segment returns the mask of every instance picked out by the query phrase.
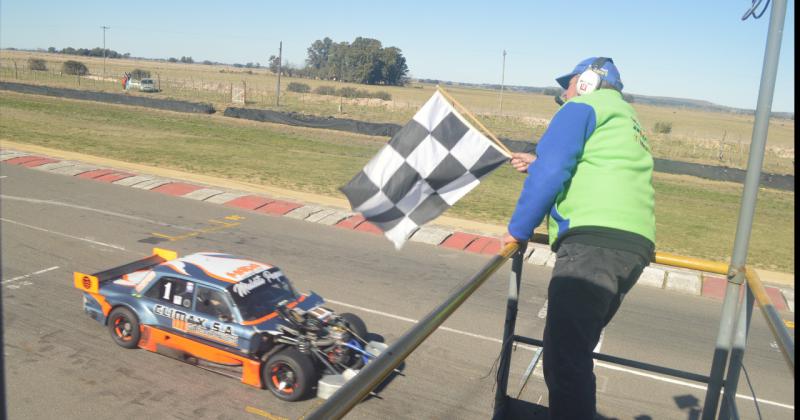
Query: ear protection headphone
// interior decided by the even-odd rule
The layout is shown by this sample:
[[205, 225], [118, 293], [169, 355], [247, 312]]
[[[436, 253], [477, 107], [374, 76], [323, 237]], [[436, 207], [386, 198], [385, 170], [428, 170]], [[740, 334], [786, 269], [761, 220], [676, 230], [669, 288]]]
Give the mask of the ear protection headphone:
[[603, 81], [603, 77], [607, 74], [603, 67], [608, 62], [614, 63], [612, 59], [604, 57], [599, 57], [594, 60], [590, 66], [580, 75], [576, 85], [576, 91], [579, 96], [588, 94], [599, 88]]

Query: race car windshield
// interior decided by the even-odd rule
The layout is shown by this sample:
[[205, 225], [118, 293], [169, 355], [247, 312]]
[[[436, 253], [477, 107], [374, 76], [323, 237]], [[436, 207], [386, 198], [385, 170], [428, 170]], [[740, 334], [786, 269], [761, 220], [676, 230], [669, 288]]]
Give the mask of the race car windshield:
[[249, 277], [231, 286], [229, 292], [238, 308], [244, 322], [260, 318], [276, 310], [277, 304], [285, 300], [292, 301], [298, 298], [299, 294], [295, 291], [287, 278], [280, 269], [274, 267]]

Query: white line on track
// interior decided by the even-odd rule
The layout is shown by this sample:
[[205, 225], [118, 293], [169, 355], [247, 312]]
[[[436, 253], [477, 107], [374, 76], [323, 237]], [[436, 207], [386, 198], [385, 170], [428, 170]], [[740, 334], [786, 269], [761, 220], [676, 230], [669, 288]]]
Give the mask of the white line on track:
[[[679, 385], [702, 390], [707, 390], [706, 386], [661, 376], [602, 362], [596, 362], [596, 366], [625, 373], [648, 378], [658, 381]], [[325, 300], [330, 303], [362, 311], [409, 323], [415, 324], [419, 322], [418, 320], [346, 303], [329, 299]], [[472, 333], [447, 327], [438, 327], [442, 330], [486, 341], [502, 344], [500, 339]], [[795, 406], [759, 398], [757, 402], [793, 410]], [[529, 350], [536, 350], [538, 347], [521, 344], [517, 347]], [[753, 401], [752, 396], [740, 394], [736, 394], [737, 398]], [[600, 347], [600, 343], [598, 343], [598, 348]]]
[[18, 276], [11, 279], [5, 280], [3, 280], [0, 284], [5, 284], [28, 278], [37, 275], [54, 270], [58, 269], [60, 267], [56, 266], [54, 266], [49, 268], [40, 270], [35, 272], [24, 275]]
[[6, 200], [19, 201], [38, 204], [46, 204], [71, 208], [88, 211], [127, 219], [141, 221], [162, 226], [183, 230], [191, 231], [196, 229], [193, 228], [157, 221], [149, 219], [111, 211], [98, 209], [90, 207], [50, 200], [44, 200], [22, 197], [4, 195], [0, 195], [0, 199]]
[[600, 353], [603, 341], [605, 329], [604, 328], [601, 332], [598, 342], [596, 346], [593, 350], [593, 352], [598, 353]]
[[[653, 379], [664, 382], [680, 385], [705, 391], [707, 388], [706, 386], [680, 380], [665, 377], [649, 373], [633, 370], [602, 362], [597, 362], [596, 365], [607, 369], [619, 371]], [[784, 408], [794, 410], [795, 406], [759, 398], [757, 402]], [[753, 401], [752, 396], [740, 394], [736, 394], [737, 398]]]
[[539, 319], [545, 319], [547, 314], [548, 306], [548, 300], [546, 299], [542, 307], [539, 311], [537, 315]]
[[0, 176], [0, 179], [7, 178], [7, 176], [3, 175], [4, 176]]
[[[397, 320], [415, 324], [419, 321], [416, 320], [380, 311], [349, 304], [329, 299], [326, 299], [327, 302], [351, 308]], [[502, 345], [502, 341], [499, 339], [446, 327], [442, 326], [438, 329], [474, 338], [497, 343]], [[517, 347], [519, 347], [534, 350], [534, 347], [522, 344]]]
[[125, 248], [120, 246], [101, 242], [86, 238], [78, 237], [54, 231], [34, 226], [19, 222], [4, 218], [0, 218], [0, 222], [1, 221], [22, 226], [27, 228], [44, 232], [59, 236], [65, 237], [90, 243], [107, 247], [119, 250], [125, 251]]

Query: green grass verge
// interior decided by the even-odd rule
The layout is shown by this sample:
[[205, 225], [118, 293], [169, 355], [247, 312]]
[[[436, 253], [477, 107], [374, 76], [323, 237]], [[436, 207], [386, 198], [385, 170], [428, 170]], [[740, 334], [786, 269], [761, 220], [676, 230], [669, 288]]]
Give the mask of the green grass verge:
[[[218, 116], [189, 115], [96, 103], [0, 92], [0, 135], [3, 139], [138, 163], [193, 172], [319, 194], [342, 197], [338, 189], [360, 170], [385, 142], [385, 138], [233, 120]], [[742, 187], [734, 184], [704, 181], [692, 178], [657, 174], [655, 179], [658, 231], [657, 250], [722, 261], [729, 259], [735, 234]], [[750, 244], [748, 261], [756, 267], [787, 272], [794, 272], [794, 193], [761, 189]], [[503, 166], [485, 179], [480, 186], [446, 213], [451, 216], [504, 225], [512, 212], [523, 178], [507, 166]]]
[[[166, 98], [211, 103], [220, 111], [230, 105], [232, 87], [246, 88], [247, 107], [289, 111], [320, 116], [331, 116], [374, 122], [405, 123], [434, 92], [435, 85], [414, 82], [404, 87], [354, 84], [332, 81], [282, 77], [281, 82], [280, 107], [276, 106], [276, 76], [266, 69], [238, 69], [231, 66], [173, 63], [135, 59], [104, 59], [97, 57], [80, 57], [40, 52], [1, 50], [0, 55], [0, 80], [14, 82], [118, 93], [122, 91], [120, 81], [123, 74], [137, 68], [149, 71], [163, 91], [156, 93], [144, 93], [131, 90], [128, 95]], [[755, 116], [680, 107], [652, 106], [634, 102], [633, 105], [648, 136], [655, 157], [737, 168], [746, 167]], [[501, 108], [498, 90], [447, 84], [446, 89], [475, 115], [497, 136], [521, 140], [539, 138], [557, 109], [552, 97], [539, 94], [511, 91], [504, 91]], [[763, 166], [765, 172], [794, 175], [794, 120], [773, 118], [769, 122], [767, 145]], [[356, 99], [344, 99], [334, 96], [290, 92], [285, 88], [292, 82], [306, 84], [312, 89], [323, 86], [339, 89], [347, 87], [374, 92], [382, 91], [391, 94], [392, 101]], [[61, 74], [59, 70], [64, 60], [79, 60], [87, 65], [91, 75], [83, 78]], [[32, 71], [26, 66], [29, 58], [41, 59], [47, 63], [49, 71]], [[670, 125], [670, 134], [657, 134], [655, 128], [658, 123]]]

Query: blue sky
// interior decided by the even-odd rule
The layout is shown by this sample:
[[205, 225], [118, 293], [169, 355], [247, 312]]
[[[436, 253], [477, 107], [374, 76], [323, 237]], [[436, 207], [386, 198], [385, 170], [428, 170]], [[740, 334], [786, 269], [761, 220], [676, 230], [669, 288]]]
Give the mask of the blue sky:
[[[407, 0], [402, 2], [359, 1], [160, 1], [138, 0], [134, 2], [84, 1], [1, 0], [0, 7], [0, 48], [95, 47], [102, 45], [102, 24], [111, 27], [106, 40], [108, 48], [142, 57], [159, 58], [191, 56], [197, 61], [208, 60], [233, 63], [267, 62], [270, 55], [277, 54], [279, 41], [283, 41], [284, 60], [302, 66], [310, 43], [327, 36], [337, 42], [351, 41], [359, 36], [379, 39], [384, 45], [401, 48], [413, 77], [479, 83], [501, 83], [503, 49], [507, 51], [505, 77], [506, 85], [555, 86], [554, 78], [568, 71], [582, 58], [599, 55], [612, 57], [619, 68], [627, 93], [707, 100], [722, 105], [753, 109], [756, 105], [770, 13], [757, 20], [740, 20], [752, 0], [662, 1], [476, 1], [444, 2]], [[773, 111], [794, 112], [794, 2], [789, 0], [773, 107]]]

